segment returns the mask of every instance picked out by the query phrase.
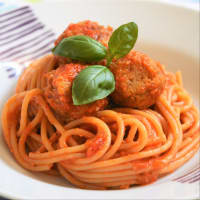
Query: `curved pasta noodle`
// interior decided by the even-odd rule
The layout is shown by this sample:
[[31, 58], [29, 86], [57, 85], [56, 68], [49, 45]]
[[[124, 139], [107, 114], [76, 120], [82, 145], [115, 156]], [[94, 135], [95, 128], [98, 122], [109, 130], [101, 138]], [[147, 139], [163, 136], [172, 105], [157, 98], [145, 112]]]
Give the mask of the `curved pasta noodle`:
[[[145, 110], [139, 110], [128, 108], [116, 108], [112, 110], [106, 110], [97, 112], [95, 116], [85, 117], [72, 121], [67, 124], [62, 124], [56, 117], [49, 107], [43, 95], [43, 89], [45, 86], [44, 73], [50, 71], [55, 68], [56, 61], [53, 55], [49, 55], [32, 63], [24, 72], [19, 79], [16, 90], [16, 94], [7, 101], [2, 112], [2, 119], [3, 131], [6, 143], [16, 159], [24, 168], [33, 171], [42, 171], [52, 174], [60, 174], [70, 182], [80, 188], [89, 189], [127, 188], [131, 185], [138, 184], [146, 184], [154, 181], [159, 177], [175, 170], [192, 157], [199, 148], [200, 135], [199, 132], [199, 118], [197, 110], [193, 104], [190, 96], [184, 89], [182, 85], [181, 75], [179, 71], [175, 76], [166, 72], [167, 76], [174, 77], [174, 81], [169, 81], [163, 93], [157, 100], [154, 108]], [[36, 104], [36, 111], [30, 114], [30, 109]]]

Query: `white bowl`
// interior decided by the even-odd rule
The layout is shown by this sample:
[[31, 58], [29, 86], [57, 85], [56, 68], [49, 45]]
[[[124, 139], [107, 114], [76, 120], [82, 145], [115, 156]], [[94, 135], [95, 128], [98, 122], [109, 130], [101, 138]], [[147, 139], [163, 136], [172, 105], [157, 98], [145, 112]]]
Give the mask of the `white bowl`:
[[[185, 88], [189, 91], [194, 100], [196, 106], [199, 106], [199, 78], [200, 80], [199, 70], [199, 12], [197, 11], [164, 3], [153, 1], [109, 0], [83, 0], [65, 0], [61, 1], [45, 1], [31, 5], [36, 14], [42, 22], [53, 29], [57, 34], [61, 33], [70, 22], [76, 22], [87, 19], [93, 20], [105, 25], [109, 24], [115, 27], [127, 22], [134, 21], [139, 25], [139, 37], [135, 49], [146, 53], [166, 66], [166, 69], [174, 72], [178, 70], [182, 71]], [[4, 196], [16, 199], [193, 199], [199, 197], [199, 181], [192, 184], [174, 181], [175, 178], [183, 175], [198, 165], [199, 159], [199, 153], [191, 160], [175, 172], [165, 177], [150, 185], [130, 188], [126, 190], [102, 191], [96, 191], [84, 190], [76, 188], [67, 183], [64, 179], [46, 175], [39, 173], [33, 173], [26, 170], [19, 166], [13, 158], [3, 140], [2, 133], [0, 133], [0, 194]], [[8, 79], [5, 69], [1, 67], [0, 70], [1, 77], [0, 82], [0, 109], [8, 97], [12, 94], [17, 78]]]

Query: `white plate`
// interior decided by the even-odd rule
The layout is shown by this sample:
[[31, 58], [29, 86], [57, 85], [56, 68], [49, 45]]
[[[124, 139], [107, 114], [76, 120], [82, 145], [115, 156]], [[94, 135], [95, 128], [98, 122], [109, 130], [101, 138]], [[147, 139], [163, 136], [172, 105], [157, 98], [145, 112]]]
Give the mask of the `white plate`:
[[[40, 20], [58, 34], [71, 22], [76, 22], [87, 19], [93, 20], [105, 25], [109, 24], [115, 27], [127, 22], [134, 21], [139, 25], [139, 37], [135, 49], [142, 51], [164, 64], [169, 71], [176, 71], [180, 69], [183, 74], [184, 83], [185, 87], [193, 97], [195, 104], [199, 107], [199, 81], [200, 77], [199, 72], [199, 12], [197, 11], [162, 3], [150, 1], [112, 0], [83, 0], [64, 0], [62, 1], [43, 1], [37, 4], [33, 4], [32, 7]], [[199, 159], [199, 154], [174, 173], [167, 176], [150, 185], [140, 187], [136, 187], [125, 190], [105, 191], [94, 191], [77, 189], [68, 184], [62, 179], [49, 176], [38, 173], [32, 173], [20, 167], [15, 161], [9, 152], [3, 140], [2, 134], [0, 134], [0, 194], [11, 198], [20, 199], [194, 199], [199, 197], [199, 182], [191, 183], [181, 183], [173, 179], [185, 174], [198, 165]], [[0, 72], [1, 77], [0, 82], [0, 108], [2, 108], [4, 101], [12, 94], [17, 77], [8, 79], [9, 71], [5, 69], [8, 63], [4, 64], [4, 68], [1, 63]], [[8, 64], [15, 68], [16, 63]]]

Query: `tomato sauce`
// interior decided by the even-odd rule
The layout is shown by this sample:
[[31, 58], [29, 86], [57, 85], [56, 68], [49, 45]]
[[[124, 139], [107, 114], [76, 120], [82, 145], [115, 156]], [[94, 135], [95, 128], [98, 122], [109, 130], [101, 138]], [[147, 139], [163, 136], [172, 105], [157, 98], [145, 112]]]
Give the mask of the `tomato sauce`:
[[105, 143], [105, 137], [99, 136], [98, 136], [92, 140], [91, 141], [88, 145], [89, 146], [86, 152], [86, 156], [89, 157], [93, 156], [93, 155], [101, 149]]

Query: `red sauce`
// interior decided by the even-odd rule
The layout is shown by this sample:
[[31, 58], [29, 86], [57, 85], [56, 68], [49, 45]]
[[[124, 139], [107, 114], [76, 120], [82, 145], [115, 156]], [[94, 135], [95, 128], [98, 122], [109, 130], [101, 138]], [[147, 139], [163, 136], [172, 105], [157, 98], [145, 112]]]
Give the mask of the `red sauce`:
[[66, 29], [58, 38], [55, 42], [55, 46], [56, 45], [64, 38], [77, 35], [85, 35], [90, 37], [98, 41], [104, 45], [107, 46], [108, 41], [112, 33], [112, 27], [108, 26], [109, 27], [105, 27], [100, 25], [96, 22], [90, 21], [91, 20], [87, 20], [74, 24], [70, 24]]
[[153, 160], [146, 160], [134, 161], [132, 162], [133, 166], [133, 170], [137, 171], [147, 168], [152, 168], [152, 170], [156, 170], [160, 169], [164, 167], [165, 163], [161, 160], [151, 159]]
[[138, 181], [139, 181], [141, 185], [146, 185], [156, 181], [158, 178], [158, 173], [155, 173], [150, 172], [146, 173], [142, 174], [144, 175], [139, 176]]
[[86, 155], [87, 157], [91, 157], [92, 156], [102, 148], [105, 142], [105, 138], [106, 137], [98, 136], [92, 140], [91, 139], [91, 143], [90, 141], [88, 145], [89, 145], [89, 146], [87, 150]]

